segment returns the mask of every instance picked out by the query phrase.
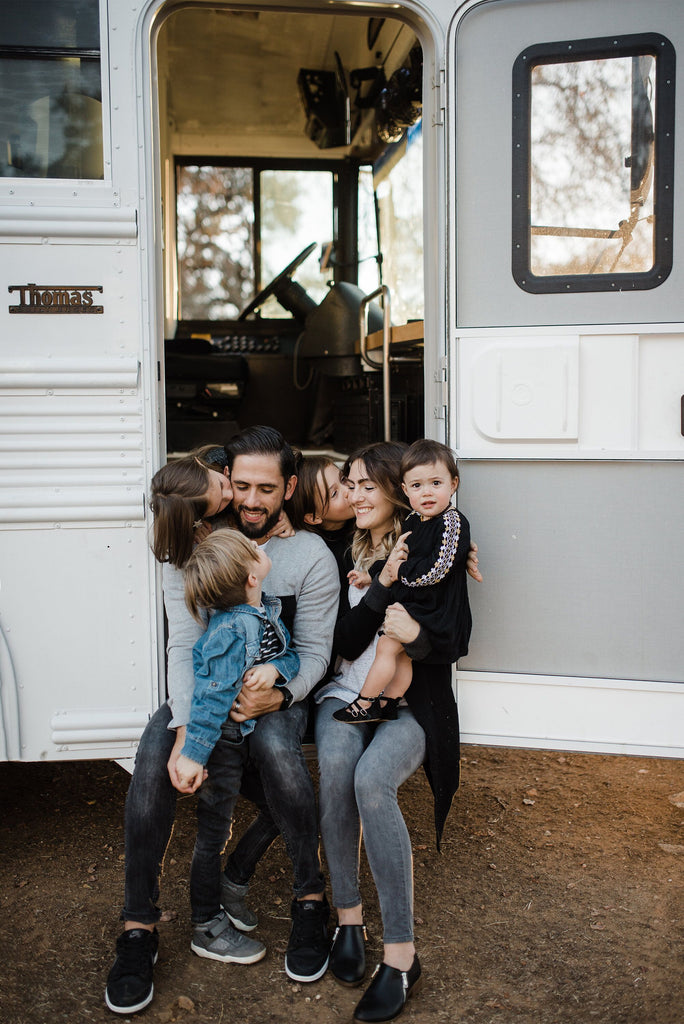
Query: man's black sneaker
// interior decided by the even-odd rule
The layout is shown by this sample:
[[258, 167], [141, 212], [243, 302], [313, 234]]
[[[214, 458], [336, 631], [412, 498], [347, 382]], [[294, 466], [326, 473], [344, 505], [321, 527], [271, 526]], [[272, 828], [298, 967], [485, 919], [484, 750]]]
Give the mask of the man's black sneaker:
[[158, 933], [155, 927], [154, 931], [143, 929], [133, 929], [123, 932], [117, 940], [116, 947], [117, 955], [108, 977], [105, 993], [105, 1000], [109, 1009], [118, 1014], [132, 1014], [144, 1009], [152, 1000], [154, 991], [153, 982], [153, 967], [157, 960], [158, 950]]
[[292, 900], [292, 926], [285, 959], [286, 974], [294, 981], [309, 982], [315, 981], [322, 977], [328, 966], [330, 943], [327, 927], [330, 909], [325, 895], [323, 900]]

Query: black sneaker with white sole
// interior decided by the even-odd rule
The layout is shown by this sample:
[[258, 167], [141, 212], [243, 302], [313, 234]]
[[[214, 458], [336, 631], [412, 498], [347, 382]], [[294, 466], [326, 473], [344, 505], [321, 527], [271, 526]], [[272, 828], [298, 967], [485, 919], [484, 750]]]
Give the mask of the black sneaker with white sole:
[[314, 900], [293, 900], [291, 909], [292, 917], [292, 926], [285, 959], [285, 968], [287, 976], [296, 982], [312, 982], [322, 977], [328, 966], [330, 947], [330, 940], [327, 927], [330, 909], [325, 895], [322, 901]]
[[133, 929], [125, 931], [117, 938], [116, 949], [116, 958], [108, 977], [105, 993], [105, 1003], [111, 1011], [121, 1014], [133, 1014], [145, 1008], [152, 1000], [154, 991], [153, 982], [153, 968], [158, 956], [158, 933], [156, 928], [152, 931], [144, 929]]

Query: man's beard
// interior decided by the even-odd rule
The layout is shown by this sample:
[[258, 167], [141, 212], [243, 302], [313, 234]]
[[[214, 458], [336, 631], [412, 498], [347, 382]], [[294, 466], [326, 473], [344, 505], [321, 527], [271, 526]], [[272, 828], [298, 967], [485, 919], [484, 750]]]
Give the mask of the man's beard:
[[257, 540], [266, 536], [279, 520], [282, 511], [282, 507], [274, 512], [266, 518], [265, 522], [257, 524], [249, 522], [243, 519], [242, 512], [242, 506], [238, 506], [236, 509], [240, 531], [249, 539]]

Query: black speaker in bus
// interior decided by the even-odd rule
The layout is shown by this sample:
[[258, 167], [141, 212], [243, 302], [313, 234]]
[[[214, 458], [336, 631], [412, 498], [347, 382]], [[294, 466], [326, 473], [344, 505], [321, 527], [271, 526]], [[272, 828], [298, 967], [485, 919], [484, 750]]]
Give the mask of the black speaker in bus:
[[297, 81], [300, 96], [307, 118], [305, 132], [318, 148], [323, 149], [346, 145], [346, 97], [336, 72], [330, 71], [301, 68], [298, 74]]

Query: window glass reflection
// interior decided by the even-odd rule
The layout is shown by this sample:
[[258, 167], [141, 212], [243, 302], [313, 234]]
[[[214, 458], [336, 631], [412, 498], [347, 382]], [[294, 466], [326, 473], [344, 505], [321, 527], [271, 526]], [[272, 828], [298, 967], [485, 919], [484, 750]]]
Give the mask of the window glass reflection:
[[178, 167], [177, 202], [177, 234], [181, 312], [182, 319], [233, 319], [253, 297], [255, 285], [254, 250], [254, 211], [253, 172], [250, 167], [187, 166]]
[[3, 101], [0, 110], [0, 175], [5, 177], [95, 179], [104, 177], [99, 21], [99, 2], [94, 0], [0, 0], [0, 93]]
[[539, 64], [531, 68], [530, 176], [530, 270], [538, 276], [648, 272], [653, 267], [655, 227], [653, 193], [656, 60], [646, 54], [603, 59]]
[[59, 59], [28, 59], [0, 58], [0, 94], [4, 97], [0, 111], [0, 173], [4, 176], [92, 179], [103, 179], [102, 111], [99, 61], [82, 60], [79, 56]]
[[99, 0], [0, 0], [0, 47], [57, 48], [86, 49], [100, 51], [99, 23]]

